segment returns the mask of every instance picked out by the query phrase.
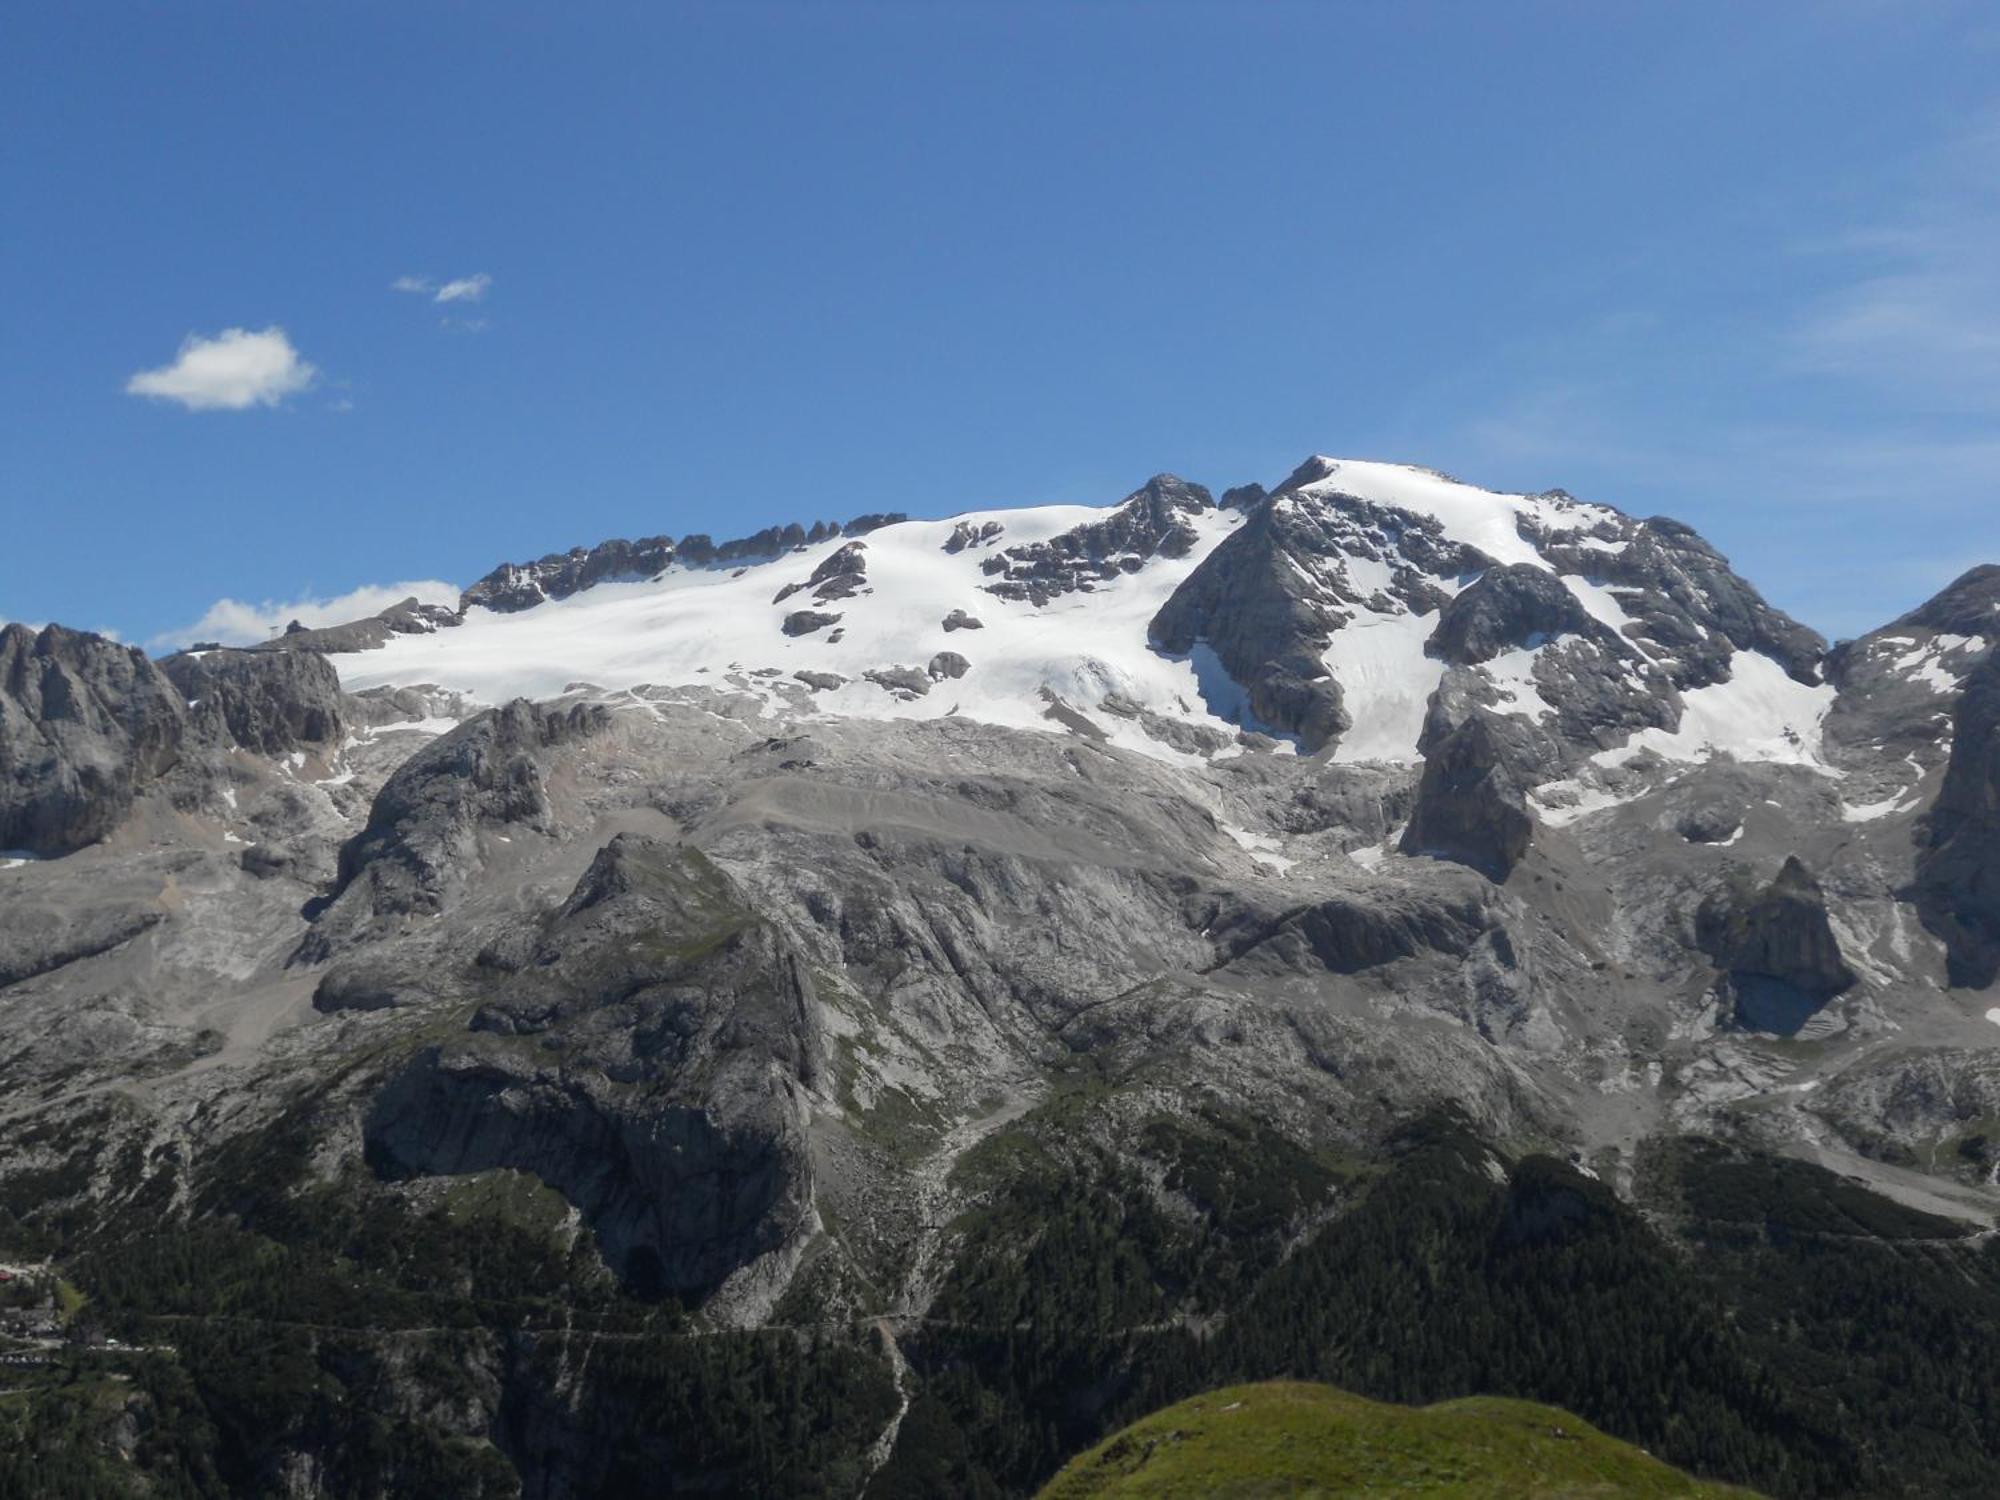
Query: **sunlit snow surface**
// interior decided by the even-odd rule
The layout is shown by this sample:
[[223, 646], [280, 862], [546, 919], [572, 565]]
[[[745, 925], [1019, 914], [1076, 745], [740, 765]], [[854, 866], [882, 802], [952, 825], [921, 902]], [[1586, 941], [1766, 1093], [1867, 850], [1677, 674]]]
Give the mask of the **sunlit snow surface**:
[[[1047, 539], [1108, 513], [1088, 507], [1052, 506], [893, 525], [865, 536], [867, 594], [816, 605], [807, 591], [774, 603], [781, 586], [802, 581], [845, 540], [837, 538], [743, 570], [674, 569], [655, 582], [606, 584], [511, 615], [474, 608], [460, 627], [422, 636], [396, 636], [381, 650], [335, 657], [348, 690], [428, 682], [487, 703], [556, 696], [579, 682], [614, 691], [637, 686], [739, 686], [771, 696], [799, 670], [840, 674], [848, 684], [810, 697], [813, 712], [868, 717], [929, 718], [956, 712], [988, 722], [1048, 729], [1042, 688], [1091, 711], [1114, 692], [1167, 716], [1232, 729], [1206, 712], [1193, 664], [1159, 655], [1147, 643], [1147, 625], [1174, 588], [1242, 518], [1237, 512], [1212, 512], [1192, 519], [1201, 541], [1186, 558], [1151, 558], [1143, 569], [1037, 606], [987, 594], [981, 565], [993, 548], [942, 551], [958, 520], [1002, 523], [1001, 548]], [[923, 669], [935, 653], [949, 650], [965, 656], [972, 666], [964, 678], [936, 682], [927, 695], [907, 702], [862, 677], [864, 671], [901, 665]], [[808, 608], [840, 615], [841, 640], [830, 642], [831, 628], [790, 639], [779, 628], [787, 613]], [[1105, 732], [1155, 752], [1165, 749], [1113, 716], [1105, 716]], [[983, 628], [945, 631], [943, 621], [956, 609], [981, 620]], [[766, 667], [780, 670], [775, 680], [747, 676]]]
[[[513, 614], [474, 608], [458, 628], [394, 637], [381, 649], [333, 657], [348, 690], [427, 683], [487, 704], [557, 696], [582, 685], [621, 695], [631, 688], [705, 686], [756, 694], [786, 717], [934, 718], [954, 713], [993, 723], [1050, 730], [1048, 692], [1090, 715], [1113, 743], [1170, 760], [1191, 759], [1099, 705], [1112, 694], [1167, 718], [1233, 732], [1244, 697], [1204, 644], [1182, 660], [1153, 651], [1146, 636], [1150, 620], [1190, 572], [1244, 520], [1238, 511], [1191, 516], [1199, 540], [1184, 558], [1147, 558], [1139, 569], [1040, 605], [993, 596], [981, 564], [997, 550], [1049, 539], [1111, 513], [1091, 506], [1046, 506], [895, 524], [865, 535], [866, 593], [818, 605], [805, 590], [777, 602], [779, 588], [803, 581], [846, 537], [737, 569], [674, 568], [653, 582], [608, 583]], [[1444, 666], [1423, 651], [1437, 620], [1396, 607], [1353, 610], [1324, 655], [1354, 724], [1335, 749], [1337, 760], [1413, 761], [1427, 706]], [[1495, 494], [1414, 467], [1331, 460], [1332, 472], [1283, 503], [1304, 505], [1337, 493], [1436, 519], [1447, 535], [1503, 562], [1550, 566], [1520, 533], [1520, 525], [1570, 537], [1622, 519], [1612, 510], [1559, 497]], [[1610, 762], [1650, 748], [1675, 759], [1700, 759], [1713, 752], [1817, 764], [1819, 726], [1832, 689], [1795, 684], [1769, 659], [1745, 651], [1734, 656], [1731, 682], [1687, 693], [1688, 712], [1674, 734], [1648, 730]], [[924, 667], [941, 650], [961, 654], [972, 664], [964, 678], [938, 680], [923, 697], [894, 694], [863, 676], [869, 669]], [[1486, 665], [1508, 711], [1538, 714], [1547, 709], [1532, 679], [1536, 650], [1520, 648]], [[1618, 629], [1630, 621], [1609, 589], [1569, 575], [1563, 579], [1593, 615]], [[1389, 565], [1348, 556], [1347, 577], [1362, 598], [1389, 591]], [[944, 545], [960, 521], [1004, 527], [995, 544], [947, 554]], [[787, 613], [808, 608], [840, 615], [837, 627], [790, 639], [779, 628]], [[792, 675], [802, 670], [845, 677], [841, 688], [808, 694]], [[984, 628], [946, 632], [943, 620], [961, 609]], [[1591, 537], [1587, 545], [1611, 553], [1625, 544]], [[1471, 580], [1440, 580], [1448, 592]]]

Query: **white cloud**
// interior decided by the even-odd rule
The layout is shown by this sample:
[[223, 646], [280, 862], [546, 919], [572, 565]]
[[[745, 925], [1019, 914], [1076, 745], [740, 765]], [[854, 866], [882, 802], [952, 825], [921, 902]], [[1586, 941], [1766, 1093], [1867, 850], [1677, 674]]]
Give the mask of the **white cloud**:
[[178, 647], [197, 641], [215, 641], [225, 645], [248, 645], [271, 638], [295, 619], [310, 629], [338, 625], [365, 618], [413, 596], [423, 603], [456, 607], [460, 592], [457, 586], [438, 580], [421, 580], [382, 585], [365, 585], [338, 596], [251, 603], [229, 598], [218, 599], [191, 625], [156, 636], [150, 644], [156, 647]]
[[441, 283], [426, 275], [406, 275], [398, 277], [391, 285], [391, 289], [400, 292], [425, 295], [436, 303], [481, 302], [494, 282], [490, 274], [482, 272], [447, 280]]
[[132, 375], [124, 387], [129, 394], [176, 402], [190, 410], [243, 410], [257, 405], [272, 406], [311, 387], [318, 373], [315, 367], [301, 358], [282, 328], [273, 326], [257, 332], [230, 327], [210, 339], [192, 334], [183, 342], [174, 363]]
[[441, 303], [464, 301], [482, 301], [494, 278], [485, 273], [477, 273], [469, 276], [448, 281], [436, 291], [434, 301]]

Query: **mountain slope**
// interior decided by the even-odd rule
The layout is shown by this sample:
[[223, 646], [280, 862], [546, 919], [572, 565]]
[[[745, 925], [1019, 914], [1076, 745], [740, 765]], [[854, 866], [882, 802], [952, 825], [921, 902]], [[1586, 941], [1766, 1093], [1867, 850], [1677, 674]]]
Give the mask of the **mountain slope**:
[[1557, 1408], [1510, 1400], [1466, 1398], [1420, 1409], [1369, 1401], [1328, 1386], [1276, 1382], [1215, 1390], [1147, 1416], [1066, 1465], [1041, 1493], [1041, 1500], [1092, 1500], [1096, 1497], [1241, 1497], [1313, 1494], [1332, 1496], [1416, 1495], [1451, 1500], [1565, 1500], [1586, 1496], [1617, 1500], [1675, 1496], [1695, 1500], [1751, 1499], [1747, 1489], [1697, 1482]]
[[[173, 1345], [219, 1454], [237, 1489], [323, 1468], [350, 1492], [571, 1493], [653, 1482], [767, 1493], [1023, 1493], [1119, 1420], [1209, 1384], [1294, 1371], [1407, 1401], [1489, 1390], [1551, 1399], [1657, 1451], [1781, 1491], [1990, 1485], [1990, 1338], [1995, 1316], [1991, 1227], [2000, 1199], [2000, 1010], [1992, 995], [1992, 575], [1977, 570], [1897, 625], [1827, 654], [1684, 527], [1554, 495], [1504, 496], [1403, 467], [1313, 459], [1271, 492], [1155, 478], [1116, 505], [776, 528], [742, 540], [641, 538], [495, 569], [460, 601], [161, 661], [61, 628], [0, 632], [0, 829], [0, 1251], [54, 1262], [128, 1338]], [[1411, 1121], [1448, 1107], [1468, 1140], [1446, 1170], [1409, 1152]], [[291, 1373], [262, 1419], [241, 1339]]]

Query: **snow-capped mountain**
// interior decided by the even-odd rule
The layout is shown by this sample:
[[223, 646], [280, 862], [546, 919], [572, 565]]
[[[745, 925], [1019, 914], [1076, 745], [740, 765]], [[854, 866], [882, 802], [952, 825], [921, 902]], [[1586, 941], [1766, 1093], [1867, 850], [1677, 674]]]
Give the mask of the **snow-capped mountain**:
[[[1527, 1169], [1519, 1223], [1569, 1224], [1568, 1203], [1677, 1193], [1674, 1164], [1815, 1188], [1804, 1225], [1920, 1225], [1924, 1256], [1989, 1231], [2000, 1192], [2000, 568], [1977, 568], [1904, 618], [1830, 652], [1685, 527], [1568, 497], [1490, 493], [1421, 469], [1319, 458], [1270, 491], [1154, 479], [1117, 504], [794, 524], [739, 539], [621, 539], [492, 570], [451, 609], [410, 601], [361, 622], [163, 658], [61, 626], [0, 632], [0, 1117], [24, 1122], [0, 1165], [0, 1222], [108, 1247], [247, 1223], [313, 1267], [380, 1243], [400, 1268], [424, 1266], [461, 1209], [549, 1227], [592, 1299], [526, 1328], [508, 1311], [509, 1364], [470, 1395], [451, 1360], [411, 1366], [394, 1402], [496, 1432], [554, 1432], [619, 1385], [614, 1357], [541, 1360], [534, 1346], [672, 1294], [712, 1337], [774, 1324], [880, 1337], [854, 1357], [908, 1404], [938, 1369], [968, 1368], [956, 1329], [995, 1265], [1032, 1266], [1056, 1204], [1191, 1235], [1174, 1264], [1283, 1258], [1355, 1208], [1330, 1160], [1394, 1169], [1414, 1117], [1451, 1111], [1468, 1182], [1509, 1194], [1508, 1142], [1569, 1157]], [[591, 1453], [534, 1439], [513, 1450], [537, 1493], [593, 1491]], [[1234, 1283], [1207, 1303], [1167, 1288], [1144, 1325], [1180, 1334], [1259, 1307]], [[1748, 1188], [1702, 1199], [1736, 1237]], [[1091, 1163], [1144, 1200], [1105, 1200], [1076, 1170]], [[469, 1263], [422, 1282], [427, 1297], [477, 1282]]]
[[500, 568], [465, 592], [459, 617], [407, 611], [385, 629], [308, 632], [279, 644], [330, 649], [348, 690], [428, 685], [483, 705], [591, 688], [610, 696], [699, 687], [741, 694], [793, 717], [964, 717], [1025, 728], [1062, 725], [1153, 756], [1234, 754], [1242, 731], [1345, 761], [1414, 762], [1432, 735], [1474, 705], [1519, 719], [1530, 731], [1540, 780], [1596, 752], [1650, 750], [1687, 759], [1718, 750], [1748, 758], [1814, 761], [1833, 692], [1818, 676], [1823, 641], [1767, 605], [1687, 528], [1552, 494], [1502, 495], [1407, 466], [1313, 458], [1271, 494], [1253, 485], [1223, 495], [1163, 474], [1113, 507], [1051, 506], [979, 512], [931, 522], [870, 516], [857, 525], [778, 528], [735, 543], [647, 538]]

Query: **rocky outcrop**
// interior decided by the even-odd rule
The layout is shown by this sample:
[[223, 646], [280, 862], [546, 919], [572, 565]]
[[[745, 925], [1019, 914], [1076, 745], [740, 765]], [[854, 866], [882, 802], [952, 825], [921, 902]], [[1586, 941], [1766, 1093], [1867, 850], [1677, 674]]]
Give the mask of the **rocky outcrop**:
[[94, 635], [50, 625], [38, 633], [20, 625], [0, 626], [0, 848], [46, 855], [65, 854], [100, 840], [124, 819], [138, 793], [180, 763], [191, 732], [182, 696], [144, 652]]
[[1006, 548], [985, 559], [981, 570], [998, 580], [984, 587], [1001, 598], [1043, 604], [1066, 593], [1091, 590], [1096, 582], [1138, 570], [1152, 556], [1181, 557], [1191, 551], [1198, 537], [1189, 518], [1215, 508], [1213, 498], [1205, 488], [1162, 473], [1123, 500], [1106, 520], [1088, 523], [1045, 541]]
[[676, 560], [676, 548], [671, 538], [658, 536], [636, 540], [614, 539], [588, 549], [578, 547], [561, 554], [550, 554], [535, 562], [522, 564], [503, 563], [462, 593], [460, 612], [477, 606], [508, 613], [531, 608], [547, 600], [564, 598], [602, 582], [643, 580], [657, 577]]
[[866, 542], [854, 541], [844, 545], [825, 557], [805, 581], [786, 585], [774, 595], [773, 603], [781, 603], [798, 592], [810, 589], [816, 602], [823, 603], [845, 599], [864, 590], [866, 581]]
[[971, 663], [962, 654], [950, 651], [940, 651], [933, 656], [927, 666], [927, 673], [933, 681], [963, 678], [970, 669]]
[[991, 544], [1003, 534], [1004, 528], [1001, 522], [991, 520], [976, 524], [967, 520], [960, 520], [955, 523], [952, 533], [942, 545], [942, 551], [955, 555], [971, 547], [978, 547]]
[[1525, 563], [1490, 568], [1438, 610], [1437, 624], [1425, 646], [1427, 653], [1453, 664], [1469, 666], [1485, 663], [1505, 650], [1536, 646], [1566, 634], [1608, 634], [1553, 572]]
[[1991, 652], [1968, 678], [1954, 713], [1950, 755], [1939, 794], [1923, 826], [1912, 896], [1924, 926], [1946, 944], [1951, 985], [1977, 989], [1991, 985], [2000, 974], [2000, 652]]
[[308, 961], [328, 956], [328, 938], [344, 918], [439, 912], [455, 897], [479, 862], [477, 835], [485, 826], [512, 825], [548, 834], [555, 831], [542, 765], [551, 752], [605, 731], [612, 714], [601, 705], [539, 706], [517, 699], [440, 737], [411, 757], [386, 781], [371, 807], [366, 827], [341, 849], [335, 900], [300, 953]]
[[499, 973], [467, 1036], [426, 1050], [381, 1092], [366, 1122], [368, 1158], [384, 1176], [455, 1175], [502, 1167], [528, 1172], [569, 1198], [595, 1233], [607, 1263], [640, 1295], [704, 1298], [734, 1272], [808, 1234], [814, 1223], [804, 1095], [825, 1065], [811, 976], [791, 944], [752, 910], [740, 889], [700, 853], [627, 834], [606, 845], [512, 973]]
[[978, 630], [983, 628], [983, 621], [961, 608], [954, 608], [941, 622], [943, 630], [948, 633], [960, 630]]
[[842, 618], [841, 613], [812, 610], [797, 610], [789, 613], [782, 619], [780, 627], [783, 634], [794, 638], [810, 634], [838, 623]]
[[1503, 883], [1529, 847], [1535, 823], [1525, 804], [1525, 790], [1507, 763], [1496, 727], [1487, 714], [1478, 711], [1429, 749], [1409, 822], [1400, 841], [1403, 853], [1446, 859], [1465, 865]]
[[893, 695], [909, 699], [924, 696], [930, 691], [932, 675], [919, 668], [898, 665], [884, 668], [867, 670], [862, 676]]
[[1777, 876], [1759, 891], [1741, 869], [1703, 903], [1696, 920], [1696, 938], [1725, 976], [1738, 1023], [1749, 1029], [1791, 1035], [1830, 999], [1853, 985], [1856, 977], [1845, 961], [1831, 926], [1822, 889], [1796, 856], [1788, 856]]
[[162, 922], [165, 914], [155, 907], [125, 901], [77, 910], [54, 906], [27, 893], [11, 892], [0, 903], [0, 989], [118, 948]]
[[[463, 616], [454, 608], [422, 603], [413, 595], [368, 618], [330, 627], [308, 628], [295, 621], [282, 634], [248, 649], [267, 651], [341, 653], [378, 649], [395, 636], [427, 634], [461, 624]], [[189, 647], [190, 652], [217, 648], [212, 645]]]
[[1322, 899], [1275, 916], [1248, 905], [1198, 912], [1225, 962], [1240, 970], [1324, 971], [1351, 976], [1401, 961], [1432, 955], [1462, 960], [1493, 924], [1491, 915], [1467, 883], [1466, 891], [1365, 890]]
[[342, 737], [342, 697], [338, 675], [323, 655], [317, 653], [221, 650], [171, 656], [160, 663], [161, 669], [186, 700], [194, 730], [212, 742], [231, 743], [270, 757], [302, 749], [337, 746]]

